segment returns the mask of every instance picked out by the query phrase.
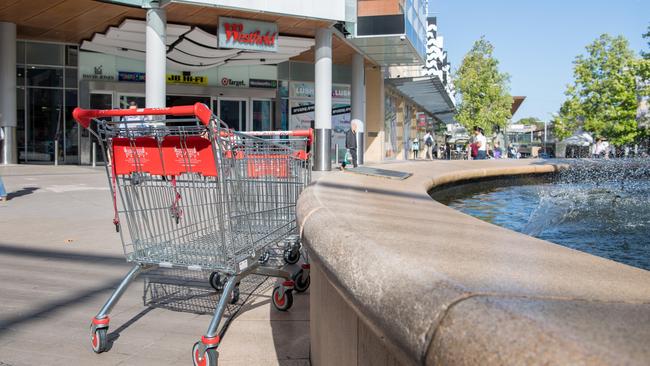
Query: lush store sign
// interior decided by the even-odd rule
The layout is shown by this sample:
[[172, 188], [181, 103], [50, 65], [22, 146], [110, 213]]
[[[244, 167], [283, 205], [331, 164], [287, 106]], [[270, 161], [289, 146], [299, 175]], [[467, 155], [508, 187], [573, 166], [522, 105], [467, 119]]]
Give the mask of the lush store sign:
[[278, 27], [276, 23], [264, 22], [225, 17], [219, 17], [218, 40], [218, 48], [224, 48], [241, 49], [271, 52], [277, 52]]
[[181, 74], [167, 74], [167, 83], [174, 84], [180, 84], [195, 85], [208, 86], [208, 76], [196, 76]]
[[[293, 98], [314, 98], [315, 94], [315, 84], [310, 82], [292, 82], [291, 87], [290, 96]], [[343, 99], [349, 99], [351, 95], [350, 86], [348, 85], [342, 85], [332, 84], [332, 98]]]

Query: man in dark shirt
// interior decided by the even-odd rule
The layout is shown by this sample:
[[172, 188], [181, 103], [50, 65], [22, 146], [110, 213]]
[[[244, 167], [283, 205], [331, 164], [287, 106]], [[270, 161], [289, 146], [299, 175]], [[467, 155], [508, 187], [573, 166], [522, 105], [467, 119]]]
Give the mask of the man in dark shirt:
[[356, 123], [353, 121], [350, 128], [346, 133], [345, 138], [345, 147], [349, 150], [351, 157], [353, 165], [356, 169], [357, 165], [357, 133], [356, 135], [357, 128]]

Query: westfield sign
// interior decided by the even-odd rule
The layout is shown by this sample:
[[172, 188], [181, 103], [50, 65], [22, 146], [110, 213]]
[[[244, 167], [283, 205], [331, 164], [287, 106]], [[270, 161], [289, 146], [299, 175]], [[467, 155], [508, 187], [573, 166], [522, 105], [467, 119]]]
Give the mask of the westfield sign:
[[244, 25], [241, 23], [224, 23], [225, 32], [226, 36], [226, 40], [228, 43], [231, 39], [234, 43], [263, 45], [270, 46], [274, 46], [276, 38], [277, 33], [270, 34], [270, 32], [266, 32], [263, 36], [260, 31], [255, 31], [248, 33], [244, 33]]
[[278, 32], [276, 23], [263, 22], [241, 19], [220, 17], [218, 34], [219, 48], [230, 48], [272, 52], [277, 52], [277, 46]]

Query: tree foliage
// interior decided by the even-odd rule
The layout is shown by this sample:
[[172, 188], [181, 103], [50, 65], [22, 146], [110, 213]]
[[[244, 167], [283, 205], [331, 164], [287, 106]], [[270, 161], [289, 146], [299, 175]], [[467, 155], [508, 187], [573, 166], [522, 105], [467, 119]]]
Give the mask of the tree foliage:
[[637, 136], [639, 132], [636, 120], [637, 98], [637, 88], [639, 61], [629, 47], [627, 40], [621, 36], [614, 37], [604, 34], [586, 47], [587, 55], [580, 55], [575, 58], [574, 65], [574, 84], [567, 87], [565, 94], [567, 98], [553, 122], [555, 135], [561, 139], [580, 129], [608, 139], [615, 145], [621, 145], [633, 142]]
[[488, 135], [497, 127], [503, 128], [511, 117], [511, 108], [513, 101], [508, 92], [509, 75], [498, 71], [498, 60], [493, 56], [494, 46], [482, 36], [465, 56], [459, 69], [454, 76], [454, 83], [460, 98], [456, 120], [467, 129], [477, 126], [482, 127]]

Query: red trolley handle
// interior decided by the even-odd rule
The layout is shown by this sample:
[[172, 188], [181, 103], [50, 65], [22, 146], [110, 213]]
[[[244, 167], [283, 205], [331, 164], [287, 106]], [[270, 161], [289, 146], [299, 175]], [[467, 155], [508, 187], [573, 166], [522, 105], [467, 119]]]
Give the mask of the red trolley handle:
[[286, 136], [299, 137], [303, 137], [307, 138], [309, 144], [313, 143], [313, 129], [308, 129], [303, 130], [283, 131], [247, 131], [243, 132], [244, 134], [258, 137], [259, 136]]
[[184, 116], [196, 116], [204, 125], [208, 126], [212, 117], [212, 112], [204, 103], [196, 103], [193, 105], [158, 108], [119, 109], [102, 110], [75, 108], [73, 111], [73, 117], [79, 124], [85, 128], [89, 128], [92, 119], [106, 117], [130, 116], [145, 115], [161, 115]]

